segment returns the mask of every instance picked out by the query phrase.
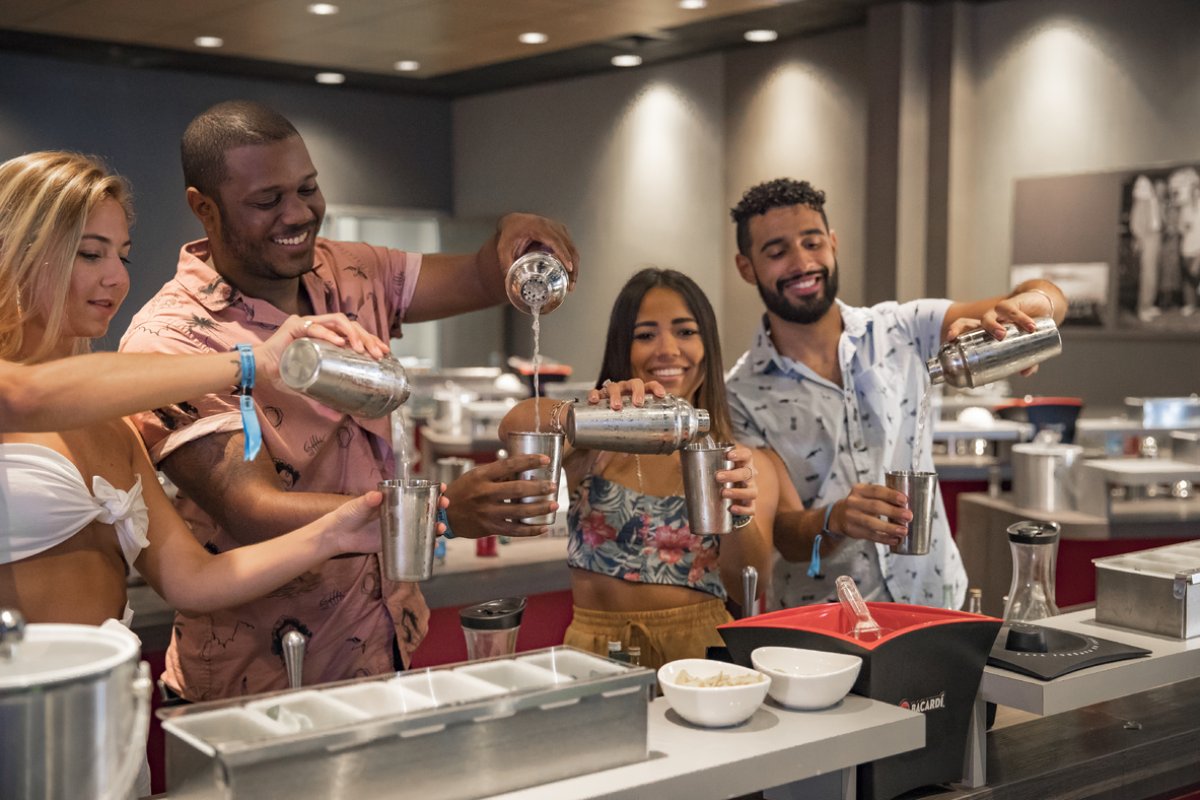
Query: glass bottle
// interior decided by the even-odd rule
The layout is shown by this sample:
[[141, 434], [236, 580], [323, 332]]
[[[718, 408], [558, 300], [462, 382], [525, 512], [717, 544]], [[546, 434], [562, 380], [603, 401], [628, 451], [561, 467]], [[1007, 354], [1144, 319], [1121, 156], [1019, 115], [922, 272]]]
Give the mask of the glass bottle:
[[982, 614], [982, 590], [979, 588], [969, 588], [966, 612], [977, 614]]
[[1059, 611], [1055, 603], [1055, 568], [1060, 526], [1053, 522], [1021, 521], [1007, 528], [1012, 558], [1012, 580], [1005, 606], [1004, 623], [1027, 622], [1057, 615]]
[[627, 655], [630, 664], [634, 666], [640, 666], [640, 647], [635, 645], [630, 645], [627, 649]]

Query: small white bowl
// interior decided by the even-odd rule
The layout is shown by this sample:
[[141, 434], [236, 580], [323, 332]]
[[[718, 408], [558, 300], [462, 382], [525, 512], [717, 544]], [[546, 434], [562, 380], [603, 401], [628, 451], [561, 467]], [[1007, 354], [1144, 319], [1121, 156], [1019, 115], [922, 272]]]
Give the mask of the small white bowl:
[[859, 673], [862, 662], [861, 657], [845, 654], [816, 650], [773, 646], [756, 648], [751, 654], [751, 660], [755, 668], [770, 677], [769, 695], [777, 702], [790, 708], [808, 710], [826, 708], [839, 702], [851, 689]]
[[[748, 720], [763, 702], [771, 681], [759, 671], [728, 663], [701, 659], [681, 659], [664, 664], [658, 671], [658, 681], [665, 697], [676, 713], [692, 724], [708, 727], [720, 727], [736, 725]], [[731, 686], [697, 686], [678, 683], [684, 670], [694, 679], [712, 679], [723, 673], [731, 679], [750, 677], [757, 678], [754, 682]]]

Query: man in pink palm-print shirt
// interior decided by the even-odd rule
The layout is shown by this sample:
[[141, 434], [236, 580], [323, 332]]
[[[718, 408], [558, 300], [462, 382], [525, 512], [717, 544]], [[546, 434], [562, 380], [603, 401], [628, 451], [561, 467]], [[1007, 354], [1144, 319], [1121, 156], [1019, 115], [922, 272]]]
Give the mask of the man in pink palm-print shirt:
[[[226, 351], [267, 338], [288, 315], [340, 312], [382, 338], [401, 335], [401, 323], [436, 319], [504, 302], [503, 271], [514, 258], [537, 244], [555, 253], [574, 275], [578, 258], [565, 227], [526, 213], [502, 216], [494, 236], [471, 256], [423, 255], [317, 238], [325, 206], [304, 141], [285, 118], [261, 104], [232, 100], [201, 113], [186, 130], [182, 147], [188, 204], [203, 225], [208, 238], [183, 246], [176, 274], [136, 316], [121, 345], [125, 351], [186, 352]], [[219, 551], [278, 535], [303, 524], [394, 473], [388, 421], [353, 418], [281, 389], [260, 384], [254, 388], [255, 407], [263, 433], [263, 449], [254, 461], [244, 462], [242, 427], [234, 389], [139, 415], [135, 420], [156, 462], [180, 488], [179, 509], [204, 547]], [[207, 700], [286, 688], [280, 640], [292, 628], [308, 637], [304, 666], [305, 685], [393, 671], [405, 664], [425, 633], [429, 612], [417, 585], [386, 582], [375, 554], [333, 560], [258, 601], [213, 614], [177, 613], [164, 682], [188, 700]], [[547, 493], [545, 485], [510, 479], [541, 462], [538, 456], [524, 456], [473, 469], [447, 489], [449, 522], [457, 536], [537, 535], [545, 530], [509, 520], [504, 499]], [[551, 511], [533, 504], [520, 506], [522, 516]]]

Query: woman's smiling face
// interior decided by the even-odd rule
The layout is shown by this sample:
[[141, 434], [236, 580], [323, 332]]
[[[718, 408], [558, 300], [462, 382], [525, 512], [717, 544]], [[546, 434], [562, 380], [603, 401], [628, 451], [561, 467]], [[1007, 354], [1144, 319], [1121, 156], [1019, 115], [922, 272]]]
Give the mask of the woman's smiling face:
[[124, 209], [117, 200], [109, 198], [100, 202], [88, 216], [74, 261], [66, 303], [63, 332], [64, 337], [81, 338], [97, 338], [106, 334], [110, 323], [129, 291], [128, 254], [131, 246], [128, 223]]
[[659, 381], [670, 394], [691, 400], [703, 380], [704, 347], [696, 319], [682, 296], [674, 290], [663, 287], [655, 287], [646, 292], [639, 308], [634, 328], [630, 359], [633, 377], [648, 381]]

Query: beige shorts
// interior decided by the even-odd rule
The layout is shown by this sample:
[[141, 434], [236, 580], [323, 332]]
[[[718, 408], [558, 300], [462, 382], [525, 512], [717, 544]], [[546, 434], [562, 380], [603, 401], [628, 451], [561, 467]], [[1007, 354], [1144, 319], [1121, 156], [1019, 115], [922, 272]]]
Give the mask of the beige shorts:
[[723, 646], [724, 642], [716, 627], [732, 621], [722, 600], [715, 598], [700, 603], [662, 610], [639, 612], [608, 612], [574, 607], [574, 617], [564, 636], [564, 644], [606, 656], [608, 641], [620, 641], [624, 651], [632, 644], [641, 648], [640, 665], [655, 669], [670, 661], [682, 658], [704, 658], [708, 646]]

